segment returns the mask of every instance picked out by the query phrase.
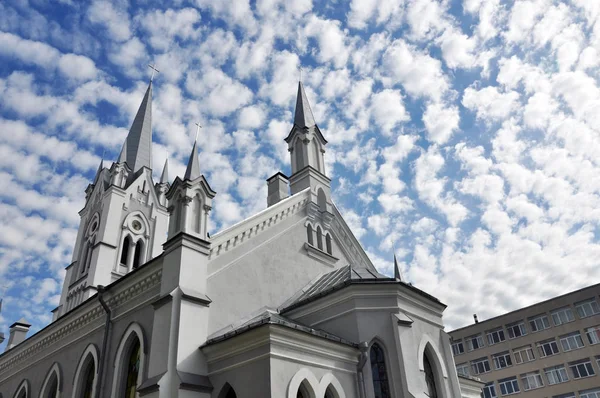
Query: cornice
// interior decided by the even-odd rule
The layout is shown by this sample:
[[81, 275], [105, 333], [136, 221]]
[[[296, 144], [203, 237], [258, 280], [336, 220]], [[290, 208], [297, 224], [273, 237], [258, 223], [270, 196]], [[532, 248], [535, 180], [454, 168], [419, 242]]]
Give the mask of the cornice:
[[[92, 322], [104, 317], [105, 313], [98, 301], [93, 296], [77, 307], [52, 323], [17, 346], [0, 355], [0, 376], [8, 370], [13, 369], [24, 361], [35, 356], [46, 348], [57, 344]], [[122, 287], [122, 289], [112, 293], [107, 303], [112, 310], [120, 307], [139, 295], [161, 283], [162, 268], [157, 268], [146, 275], [138, 274], [139, 280]]]

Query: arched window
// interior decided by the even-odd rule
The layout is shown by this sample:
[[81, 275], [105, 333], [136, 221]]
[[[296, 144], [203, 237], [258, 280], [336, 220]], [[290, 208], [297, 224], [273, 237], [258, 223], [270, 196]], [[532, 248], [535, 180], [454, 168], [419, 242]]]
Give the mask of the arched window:
[[96, 371], [95, 370], [95, 365], [94, 361], [90, 359], [88, 362], [82, 375], [81, 387], [80, 392], [81, 390], [81, 398], [92, 398], [93, 394], [94, 380]]
[[424, 356], [424, 362], [423, 362], [425, 374], [425, 379], [428, 391], [428, 396], [431, 398], [438, 398], [436, 383], [435, 382], [435, 377], [432, 366], [430, 362], [429, 357], [425, 351]]
[[307, 165], [304, 158], [305, 154], [305, 146], [302, 141], [303, 140], [298, 139], [295, 144], [294, 147], [295, 156], [294, 157], [296, 161], [296, 171], [302, 170]]
[[122, 396], [124, 398], [135, 398], [136, 394], [137, 385], [139, 372], [140, 372], [140, 348], [141, 350], [139, 339], [136, 338], [131, 347], [129, 353], [127, 360], [125, 377], [124, 390]]
[[320, 211], [323, 212], [327, 211], [327, 207], [326, 205], [327, 201], [326, 200], [326, 196], [324, 190], [321, 188], [319, 188], [317, 196], [317, 201]]
[[312, 397], [307, 387], [305, 382], [303, 382], [299, 387], [296, 398], [312, 398]]
[[39, 395], [40, 398], [58, 398], [59, 383], [59, 379], [60, 369], [57, 363], [55, 363], [50, 370], [44, 381], [41, 391]]
[[307, 227], [307, 234], [308, 242], [310, 245], [314, 245], [313, 236], [313, 229], [311, 225], [309, 224]]
[[123, 242], [122, 246], [122, 250], [121, 254], [120, 263], [121, 264], [126, 266], [128, 258], [130, 245], [131, 244], [131, 240], [129, 236], [126, 236]]
[[229, 383], [226, 383], [225, 385], [218, 396], [218, 398], [237, 398], [237, 396], [234, 389], [233, 389]]
[[29, 398], [27, 392], [27, 388], [24, 386], [22, 386], [19, 391], [17, 395], [14, 397], [19, 398]]
[[321, 227], [319, 225], [317, 228], [317, 245], [320, 250], [323, 250], [322, 233]]
[[380, 345], [376, 343], [374, 343], [371, 348], [370, 353], [370, 358], [372, 374], [374, 393], [374, 398], [390, 398], [391, 396], [387, 372], [384, 352]]
[[196, 194], [193, 199], [191, 212], [192, 210], [192, 228], [194, 232], [199, 233], [200, 233], [201, 219], [201, 213], [202, 213], [201, 209], [202, 209], [200, 197]]
[[331, 386], [330, 386], [326, 389], [325, 393], [324, 398], [338, 398], [338, 396], [335, 392]]
[[332, 244], [331, 237], [329, 233], [327, 233], [326, 236], [326, 249], [327, 253], [331, 255], [332, 253]]
[[52, 380], [48, 386], [48, 390], [46, 392], [44, 397], [42, 398], [57, 398], [58, 396], [58, 379], [55, 374]]
[[132, 267], [132, 269], [136, 269], [140, 264], [142, 251], [143, 247], [143, 243], [141, 239], [136, 243], [135, 249], [133, 262]]

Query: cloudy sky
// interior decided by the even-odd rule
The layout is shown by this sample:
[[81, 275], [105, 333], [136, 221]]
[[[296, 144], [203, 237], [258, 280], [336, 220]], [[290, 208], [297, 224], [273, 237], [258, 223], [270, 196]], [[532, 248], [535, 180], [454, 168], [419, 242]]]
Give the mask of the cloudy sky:
[[449, 304], [444, 319], [448, 330], [472, 322], [473, 312], [483, 319], [600, 281], [600, 258], [600, 2], [585, 0], [461, 0], [372, 0], [334, 1], [325, 6], [310, 0], [134, 1], [6, 0], [0, 3], [0, 285], [6, 285], [0, 331], [23, 315], [37, 330], [51, 320], [50, 310], [57, 305], [65, 267], [69, 264], [85, 190], [103, 155], [108, 162], [115, 159], [148, 83], [152, 61], [161, 71], [155, 80], [153, 109], [154, 169], [157, 175], [168, 155], [172, 177], [182, 174], [198, 121], [204, 126], [199, 137], [201, 169], [217, 193], [212, 214], [213, 233], [266, 207], [266, 178], [280, 170], [289, 174], [290, 166], [284, 138], [291, 127], [299, 68], [318, 123], [329, 142], [326, 154], [335, 202], [380, 271], [392, 273], [392, 241], [405, 279]]

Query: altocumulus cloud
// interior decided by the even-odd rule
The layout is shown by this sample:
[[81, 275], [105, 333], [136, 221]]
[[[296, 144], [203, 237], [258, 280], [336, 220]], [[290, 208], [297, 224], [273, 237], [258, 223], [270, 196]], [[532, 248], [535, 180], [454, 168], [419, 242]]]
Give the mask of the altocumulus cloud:
[[154, 122], [154, 169], [159, 170], [168, 155], [172, 174], [182, 174], [197, 122], [202, 125], [199, 141], [202, 170], [218, 193], [211, 222], [213, 233], [266, 207], [266, 178], [278, 170], [290, 172], [284, 139], [290, 128], [299, 68], [319, 126], [328, 138], [327, 172], [333, 179], [335, 201], [380, 271], [391, 274], [393, 245], [406, 279], [449, 304], [444, 320], [449, 328], [466, 325], [474, 312], [483, 319], [592, 283], [600, 278], [600, 145], [599, 88], [600, 16], [594, 1], [518, 0], [505, 5], [498, 1], [419, 1], [355, 0], [342, 9], [323, 6], [321, 2], [266, 0], [197, 1], [170, 7], [147, 2], [96, 0], [89, 2], [30, 3], [8, 0], [0, 4], [0, 214], [0, 280], [7, 285], [0, 330], [23, 315], [38, 329], [47, 323], [60, 290], [65, 266], [69, 264], [85, 188], [103, 156], [107, 163], [115, 159], [149, 78], [147, 64], [156, 62], [160, 73], [155, 79]]

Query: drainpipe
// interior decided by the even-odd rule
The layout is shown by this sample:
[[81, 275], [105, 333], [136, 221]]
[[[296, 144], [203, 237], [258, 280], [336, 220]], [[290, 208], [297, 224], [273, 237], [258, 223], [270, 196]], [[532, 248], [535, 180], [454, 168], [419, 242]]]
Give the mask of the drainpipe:
[[367, 354], [368, 348], [368, 342], [361, 342], [359, 345], [360, 354], [359, 357], [359, 361], [357, 365], [357, 372], [359, 388], [359, 398], [366, 398], [366, 394], [364, 378], [363, 369], [366, 363], [368, 358]]
[[95, 398], [99, 398], [101, 396], [101, 392], [104, 382], [104, 364], [108, 346], [108, 340], [110, 331], [111, 321], [111, 311], [104, 299], [103, 295], [106, 290], [102, 284], [97, 286], [98, 295], [98, 299], [103, 308], [106, 313], [106, 317], [103, 340], [102, 345], [98, 368], [98, 382], [96, 391]]

